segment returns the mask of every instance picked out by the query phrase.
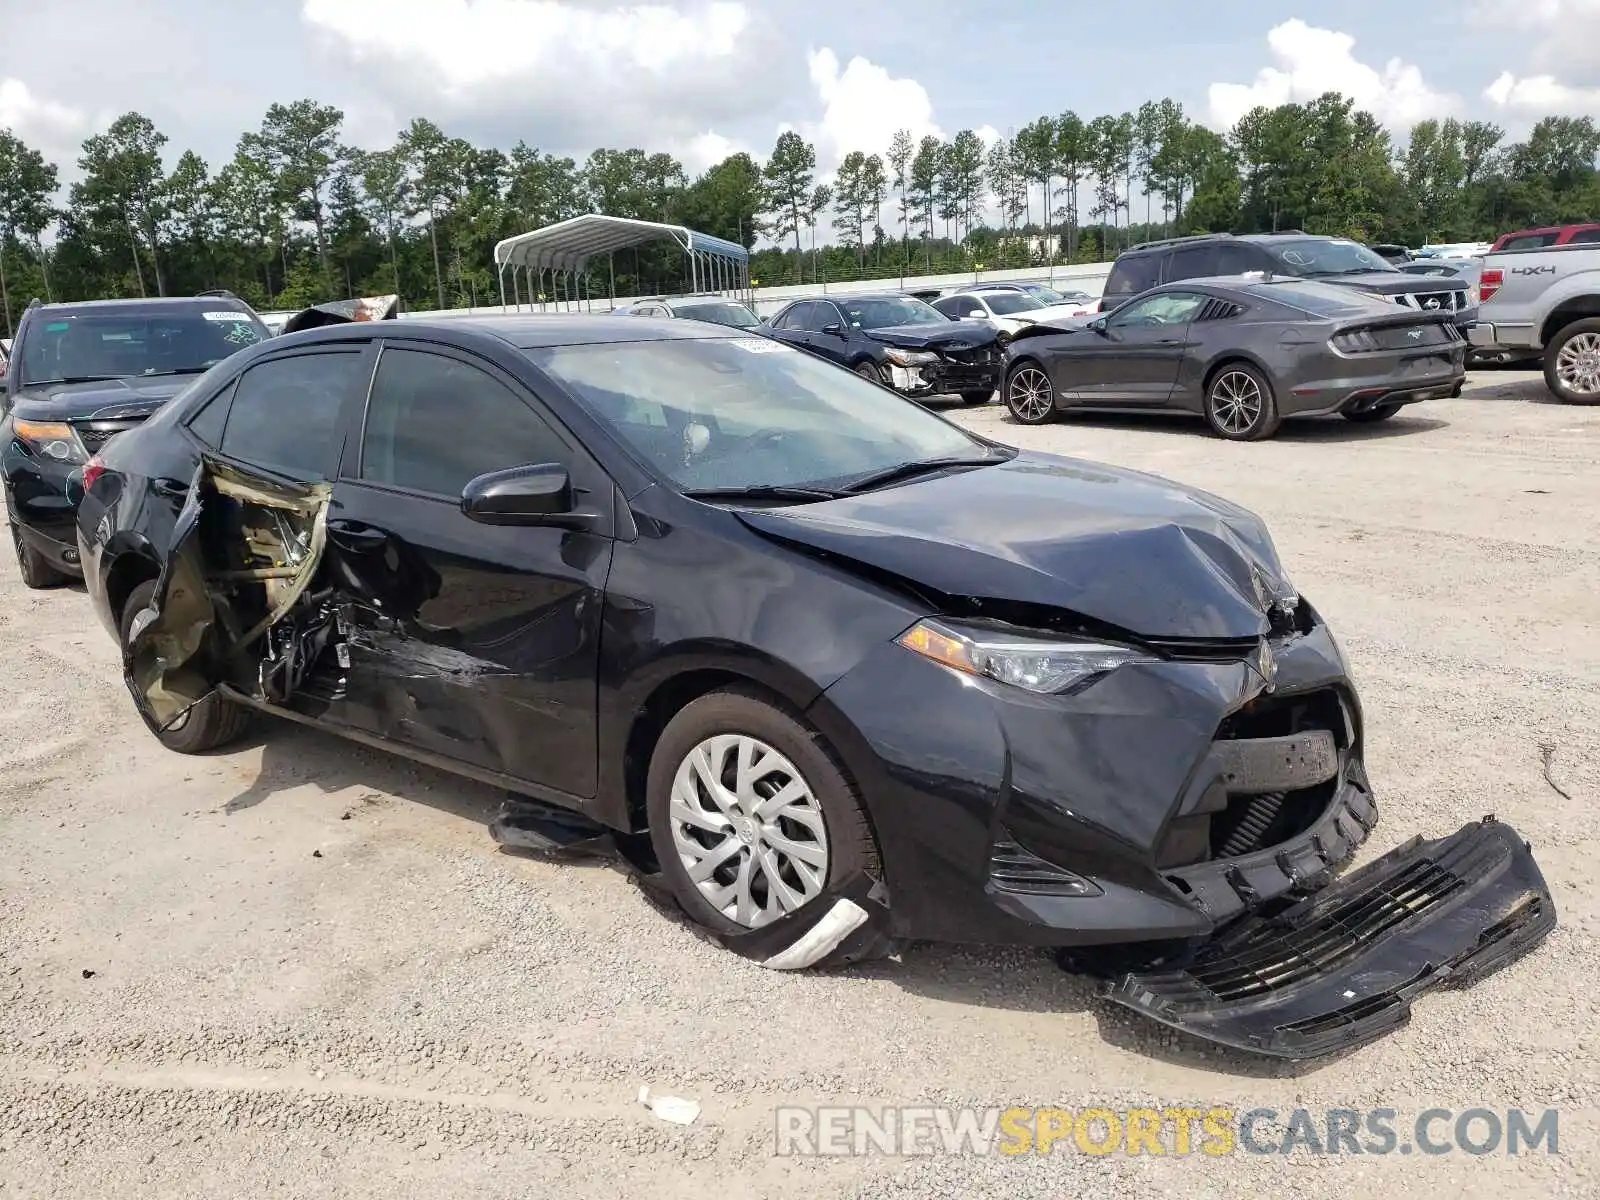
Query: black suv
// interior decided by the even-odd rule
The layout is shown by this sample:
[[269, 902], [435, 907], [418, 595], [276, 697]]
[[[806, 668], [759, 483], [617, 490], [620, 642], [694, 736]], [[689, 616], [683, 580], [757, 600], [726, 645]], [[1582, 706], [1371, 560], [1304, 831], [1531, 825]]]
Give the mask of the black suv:
[[1269, 234], [1236, 235], [1210, 234], [1161, 240], [1138, 245], [1116, 258], [1103, 293], [1101, 311], [1109, 311], [1128, 299], [1161, 284], [1190, 279], [1240, 275], [1253, 272], [1312, 279], [1383, 295], [1400, 305], [1423, 310], [1452, 312], [1462, 333], [1475, 322], [1476, 307], [1462, 280], [1419, 276], [1400, 271], [1376, 252], [1350, 239], [1308, 234], [1295, 230]]
[[81, 574], [74, 523], [84, 464], [112, 437], [139, 424], [209, 368], [241, 349], [267, 339], [271, 334], [251, 307], [231, 293], [217, 292], [197, 297], [117, 300], [29, 305], [18, 326], [0, 405], [0, 471], [13, 542], [23, 583], [31, 588], [49, 587]]
[[828, 359], [912, 398], [957, 393], [966, 404], [985, 404], [998, 386], [1003, 356], [993, 329], [983, 322], [950, 319], [924, 301], [900, 293], [875, 293], [798, 299], [774, 315], [766, 332], [772, 337]]

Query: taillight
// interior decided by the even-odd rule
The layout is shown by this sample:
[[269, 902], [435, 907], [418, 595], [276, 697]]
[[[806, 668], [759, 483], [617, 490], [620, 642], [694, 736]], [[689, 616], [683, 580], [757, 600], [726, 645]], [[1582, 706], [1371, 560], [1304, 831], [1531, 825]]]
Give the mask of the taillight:
[[83, 492], [88, 492], [105, 471], [106, 467], [102, 459], [97, 455], [90, 458], [83, 468], [81, 474]]
[[1504, 269], [1495, 268], [1483, 270], [1478, 285], [1478, 299], [1480, 304], [1489, 300], [1502, 286], [1504, 279]]

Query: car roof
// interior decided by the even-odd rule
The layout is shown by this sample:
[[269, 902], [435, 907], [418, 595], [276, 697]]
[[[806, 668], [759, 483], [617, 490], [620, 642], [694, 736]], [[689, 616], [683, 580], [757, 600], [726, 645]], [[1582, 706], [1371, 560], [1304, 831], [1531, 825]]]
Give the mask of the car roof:
[[207, 296], [159, 297], [126, 298], [47, 303], [31, 307], [28, 311], [44, 314], [56, 315], [87, 311], [145, 311], [156, 312], [176, 308], [201, 306], [217, 309], [227, 306], [240, 307], [253, 314], [253, 309], [244, 301], [235, 296]]
[[[391, 330], [385, 321], [383, 332], [392, 336], [430, 336], [449, 341], [476, 334], [494, 336], [516, 348], [527, 349], [586, 344], [603, 344], [729, 338], [749, 335], [729, 327], [679, 321], [642, 319], [621, 314], [489, 314], [437, 319], [408, 319]], [[369, 337], [374, 323], [356, 322], [308, 330], [272, 340], [282, 346], [289, 338], [309, 342]]]

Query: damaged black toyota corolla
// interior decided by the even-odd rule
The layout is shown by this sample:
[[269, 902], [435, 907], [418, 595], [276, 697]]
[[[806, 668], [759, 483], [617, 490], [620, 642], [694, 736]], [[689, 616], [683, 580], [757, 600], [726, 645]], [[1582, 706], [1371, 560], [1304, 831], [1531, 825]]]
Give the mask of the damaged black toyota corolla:
[[78, 533], [93, 603], [123, 645], [129, 686], [146, 721], [172, 749], [196, 753], [235, 737], [252, 709], [274, 712], [505, 786], [518, 796], [494, 827], [501, 841], [544, 847], [609, 842], [648, 883], [729, 947], [776, 968], [840, 963], [884, 952], [901, 938], [1121, 949], [1110, 994], [1152, 1016], [1222, 1042], [1298, 1057], [1362, 1042], [1404, 1019], [1414, 993], [1504, 961], [1540, 940], [1556, 914], [1526, 845], [1491, 819], [1436, 842], [1410, 844], [1339, 884], [1326, 885], [1377, 821], [1362, 758], [1362, 714], [1340, 650], [1317, 612], [1295, 592], [1260, 521], [1231, 503], [1147, 475], [995, 445], [848, 372], [768, 339], [696, 323], [565, 316], [358, 325], [285, 336], [236, 358], [88, 465]]

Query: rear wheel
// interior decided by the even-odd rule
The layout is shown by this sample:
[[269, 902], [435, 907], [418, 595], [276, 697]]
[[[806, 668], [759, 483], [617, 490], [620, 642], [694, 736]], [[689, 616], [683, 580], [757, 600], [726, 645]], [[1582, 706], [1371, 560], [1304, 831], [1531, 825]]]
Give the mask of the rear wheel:
[[38, 550], [27, 543], [17, 523], [13, 519], [10, 528], [20, 576], [24, 586], [33, 589], [46, 589], [56, 587], [68, 581], [69, 577], [51, 564]]
[[1600, 319], [1590, 318], [1571, 323], [1558, 332], [1547, 348], [1544, 357], [1544, 372], [1548, 388], [1565, 403], [1585, 405], [1600, 404]]
[[1341, 414], [1349, 421], [1357, 423], [1373, 423], [1385, 420], [1395, 415], [1400, 410], [1401, 404], [1384, 404], [1362, 411], [1352, 411]]
[[1015, 366], [1007, 375], [1004, 390], [1005, 403], [1013, 418], [1024, 425], [1041, 425], [1054, 419], [1056, 415], [1053, 387], [1046, 372], [1036, 362], [1026, 361]]
[[[166, 748], [183, 754], [197, 754], [218, 748], [238, 738], [247, 728], [251, 714], [247, 709], [229, 702], [217, 694], [211, 694], [195, 705], [175, 724], [164, 730], [155, 729], [147, 719], [146, 724]], [[156, 590], [156, 582], [150, 581], [137, 586], [130, 594], [120, 615], [120, 643], [125, 650], [132, 640], [139, 617], [148, 608]]]
[[724, 934], [761, 927], [815, 901], [827, 888], [863, 871], [879, 874], [878, 850], [857, 792], [822, 735], [756, 691], [737, 687], [707, 694], [683, 708], [667, 725], [652, 755], [647, 784], [647, 809], [652, 843], [665, 878], [685, 911], [702, 926]]
[[1260, 371], [1244, 363], [1230, 363], [1218, 370], [1208, 385], [1204, 405], [1204, 414], [1213, 431], [1227, 440], [1263, 440], [1276, 433], [1281, 423], [1271, 385]]

